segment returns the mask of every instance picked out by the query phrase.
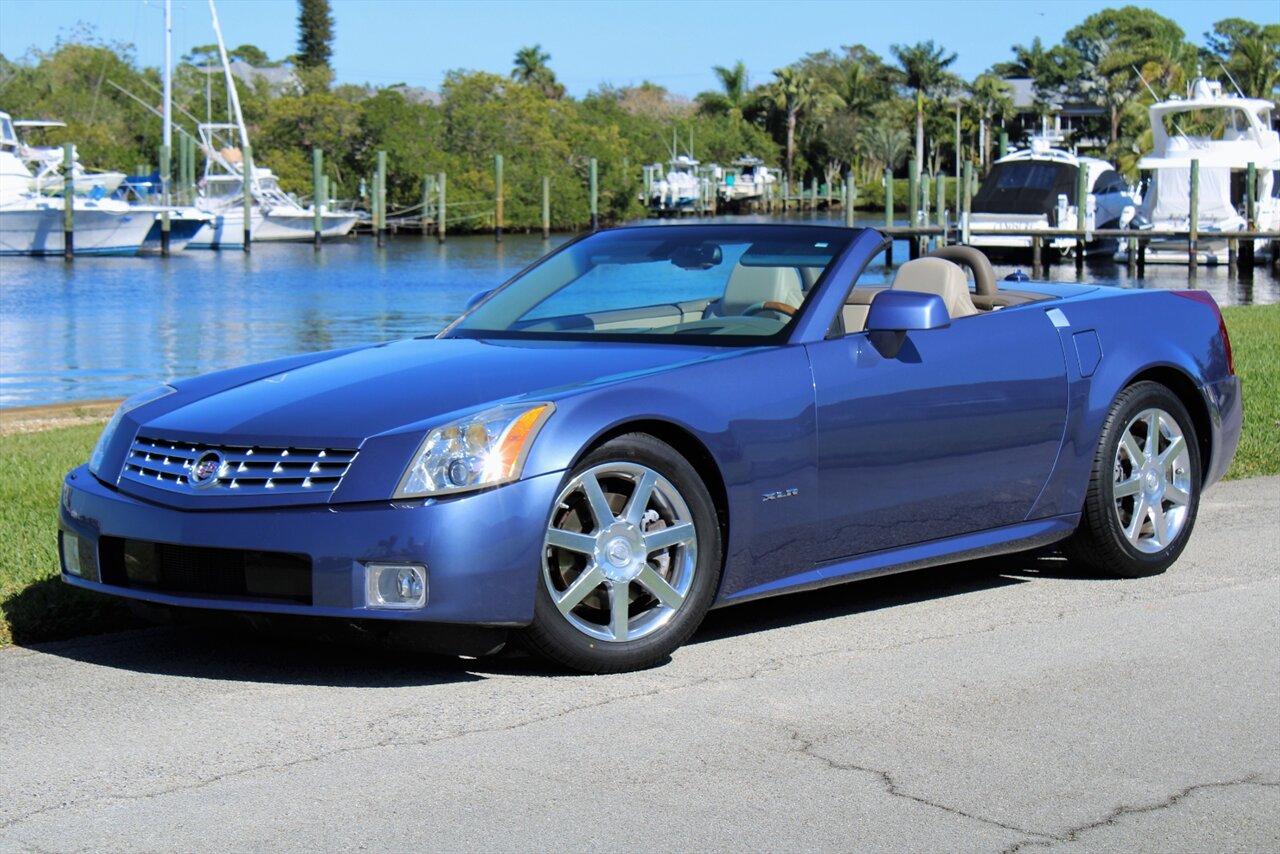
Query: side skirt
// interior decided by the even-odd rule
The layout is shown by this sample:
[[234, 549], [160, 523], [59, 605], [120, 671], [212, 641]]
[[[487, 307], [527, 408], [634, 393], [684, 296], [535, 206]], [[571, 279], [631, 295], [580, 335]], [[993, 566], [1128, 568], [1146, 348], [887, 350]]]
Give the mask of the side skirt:
[[737, 592], [718, 601], [714, 608], [783, 593], [814, 589], [830, 585], [946, 564], [1029, 550], [1061, 541], [1071, 535], [1079, 524], [1080, 514], [1076, 513], [1031, 521], [1009, 526], [824, 562], [805, 572]]

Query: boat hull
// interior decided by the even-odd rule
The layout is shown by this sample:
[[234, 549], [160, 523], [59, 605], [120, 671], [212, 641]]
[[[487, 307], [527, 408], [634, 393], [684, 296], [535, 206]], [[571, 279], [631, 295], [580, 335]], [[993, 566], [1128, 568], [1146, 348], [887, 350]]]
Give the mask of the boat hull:
[[[117, 211], [77, 208], [74, 212], [73, 250], [76, 255], [135, 255], [155, 222], [155, 214], [150, 212]], [[31, 209], [0, 208], [0, 255], [60, 255], [64, 253], [63, 212], [59, 207]]]
[[[255, 242], [276, 242], [307, 241], [314, 239], [314, 216], [309, 214], [287, 214], [271, 213], [264, 215], [256, 208], [251, 211], [251, 240]], [[208, 224], [201, 228], [187, 245], [189, 249], [239, 248], [243, 246], [244, 223], [242, 210], [230, 210], [221, 214], [214, 214]], [[356, 214], [324, 213], [322, 217], [322, 239], [345, 237], [354, 227], [358, 219]]]
[[[205, 227], [209, 220], [205, 217], [198, 218], [175, 215], [170, 217], [170, 234], [169, 249], [171, 253], [181, 251], [187, 247], [195, 236]], [[157, 218], [137, 252], [144, 255], [159, 254], [162, 250], [162, 223]]]

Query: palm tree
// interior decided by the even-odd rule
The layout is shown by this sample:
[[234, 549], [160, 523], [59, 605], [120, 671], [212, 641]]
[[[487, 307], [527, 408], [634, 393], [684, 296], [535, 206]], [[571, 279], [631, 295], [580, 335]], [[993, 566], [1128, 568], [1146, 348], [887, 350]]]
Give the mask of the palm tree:
[[698, 94], [695, 99], [704, 113], [713, 114], [729, 114], [740, 118], [748, 97], [748, 72], [743, 62], [737, 61], [732, 68], [714, 65], [713, 70], [721, 85], [723, 91], [708, 91]]
[[1265, 34], [1242, 37], [1237, 43], [1229, 64], [1229, 69], [1248, 97], [1274, 100], [1276, 87], [1280, 84], [1280, 44]]
[[916, 162], [918, 171], [924, 159], [924, 101], [925, 93], [948, 81], [952, 76], [945, 70], [958, 59], [955, 53], [947, 54], [944, 48], [936, 45], [930, 40], [910, 46], [892, 44], [891, 50], [902, 68], [905, 85], [916, 94]]
[[859, 135], [858, 144], [863, 154], [870, 160], [879, 164], [881, 168], [895, 169], [901, 162], [909, 151], [910, 139], [905, 131], [882, 124], [874, 124], [863, 128]]
[[1015, 115], [1011, 86], [993, 73], [982, 73], [967, 87], [970, 94], [970, 104], [978, 116], [982, 132], [983, 147], [982, 154], [982, 166], [990, 163], [990, 151], [993, 119], [999, 119], [1001, 123]]
[[554, 73], [547, 64], [551, 58], [550, 54], [542, 51], [539, 43], [518, 50], [515, 54], [511, 78], [525, 84], [541, 88], [548, 97], [557, 99], [564, 96], [565, 88], [557, 82]]
[[767, 91], [766, 96], [778, 110], [785, 114], [786, 124], [786, 179], [789, 186], [792, 181], [796, 131], [800, 115], [804, 113], [820, 113], [843, 104], [839, 96], [813, 78], [793, 68], [784, 68], [773, 71], [776, 79]]

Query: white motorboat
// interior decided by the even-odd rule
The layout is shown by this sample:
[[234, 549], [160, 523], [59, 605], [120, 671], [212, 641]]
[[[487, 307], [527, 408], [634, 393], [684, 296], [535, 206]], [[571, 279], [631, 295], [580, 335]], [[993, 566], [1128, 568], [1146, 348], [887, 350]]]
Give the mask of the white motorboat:
[[[1075, 228], [1078, 220], [1076, 200], [1080, 170], [1084, 170], [1088, 193], [1086, 205], [1086, 229], [1127, 227], [1140, 202], [1139, 197], [1109, 162], [1096, 158], [1079, 156], [1053, 147], [1046, 138], [1034, 137], [1027, 148], [1015, 151], [996, 161], [972, 200], [969, 219], [970, 243], [990, 255], [1011, 255], [1030, 250], [1033, 237], [1004, 234], [983, 234], [981, 230], [1032, 231], [1056, 228]], [[1076, 246], [1075, 237], [1057, 237], [1044, 241], [1047, 250], [1061, 254], [1073, 252]], [[1086, 254], [1115, 251], [1116, 240], [1092, 240], [1086, 247]]]
[[[29, 143], [26, 139], [26, 130], [67, 127], [64, 122], [39, 120], [15, 120], [12, 124], [19, 133], [18, 155], [35, 172], [28, 185], [32, 192], [57, 195], [65, 192], [65, 179], [62, 173], [64, 162], [64, 150], [60, 147], [41, 147]], [[73, 193], [80, 194], [111, 195], [126, 178], [125, 173], [113, 171], [91, 171], [80, 165], [78, 152], [72, 147]]]
[[[666, 175], [653, 181], [649, 186], [648, 199], [650, 208], [656, 211], [675, 211], [696, 206], [704, 199], [704, 186], [706, 179], [699, 173], [700, 162], [685, 154], [681, 154], [668, 161]], [[661, 175], [662, 164], [653, 164], [649, 169], [654, 176]]]
[[732, 161], [730, 168], [725, 170], [718, 187], [718, 193], [723, 202], [730, 205], [757, 202], [767, 198], [777, 183], [777, 176], [759, 157], [748, 156]]
[[9, 115], [0, 111], [0, 254], [44, 255], [64, 253], [64, 233], [63, 228], [65, 204], [72, 204], [74, 254], [135, 254], [156, 220], [156, 208], [136, 208], [118, 200], [85, 198], [73, 195], [70, 200], [33, 193], [30, 188], [32, 174], [18, 154], [19, 144]]
[[[1251, 163], [1256, 171], [1253, 201], [1256, 230], [1269, 231], [1280, 228], [1280, 136], [1272, 125], [1273, 102], [1223, 94], [1222, 84], [1201, 78], [1194, 85], [1189, 98], [1174, 97], [1154, 104], [1148, 109], [1152, 129], [1153, 151], [1139, 161], [1139, 169], [1150, 172], [1143, 201], [1133, 225], [1137, 228], [1188, 231], [1190, 227], [1191, 163], [1198, 160], [1198, 231], [1197, 262], [1207, 264], [1225, 263], [1228, 259], [1227, 235], [1246, 229], [1247, 198], [1246, 173]], [[1154, 240], [1146, 247], [1146, 263], [1190, 263], [1185, 239]], [[1258, 241], [1254, 250], [1261, 254], [1269, 250], [1266, 241]], [[1127, 252], [1123, 246], [1116, 258], [1127, 261]]]

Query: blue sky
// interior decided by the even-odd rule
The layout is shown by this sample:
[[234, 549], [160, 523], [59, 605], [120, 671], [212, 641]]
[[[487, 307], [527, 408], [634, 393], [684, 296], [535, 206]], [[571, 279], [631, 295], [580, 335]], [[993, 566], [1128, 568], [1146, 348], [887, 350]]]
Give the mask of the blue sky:
[[[332, 0], [336, 35], [333, 64], [339, 82], [413, 85], [438, 88], [446, 70], [461, 68], [508, 74], [515, 50], [537, 42], [552, 56], [551, 65], [572, 95], [581, 96], [604, 81], [621, 86], [651, 80], [688, 97], [716, 85], [710, 67], [744, 60], [755, 83], [769, 79], [771, 71], [809, 52], [860, 42], [887, 57], [890, 45], [932, 39], [960, 55], [954, 70], [969, 79], [994, 62], [1010, 58], [1009, 47], [1039, 37], [1051, 44], [1093, 11], [1125, 3], [1088, 0], [897, 0], [889, 2], [718, 0], [556, 0], [433, 2], [426, 0]], [[93, 26], [101, 39], [133, 43], [143, 65], [159, 65], [162, 60], [162, 0], [0, 0], [0, 53], [14, 60], [33, 47], [47, 49], [81, 22]], [[229, 47], [252, 42], [277, 58], [296, 51], [296, 0], [218, 0], [219, 15]], [[1235, 15], [1266, 23], [1280, 22], [1280, 0], [1233, 0], [1229, 4], [1196, 0], [1163, 0], [1144, 4], [1177, 21], [1197, 44], [1216, 19]], [[205, 0], [173, 0], [175, 58], [192, 46], [214, 41]]]

